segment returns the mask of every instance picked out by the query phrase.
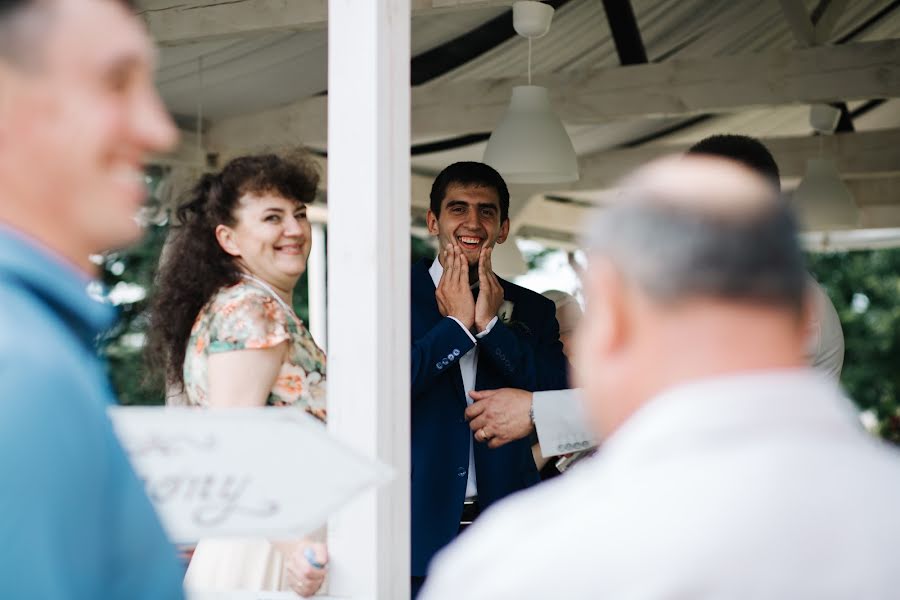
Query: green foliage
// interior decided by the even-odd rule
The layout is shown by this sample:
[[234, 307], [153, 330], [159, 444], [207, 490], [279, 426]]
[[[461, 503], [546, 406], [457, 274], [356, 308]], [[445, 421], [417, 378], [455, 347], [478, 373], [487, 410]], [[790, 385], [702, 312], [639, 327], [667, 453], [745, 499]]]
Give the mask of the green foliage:
[[432, 244], [427, 241], [417, 237], [413, 236], [411, 238], [411, 260], [414, 263], [424, 258], [434, 261], [433, 260], [436, 255], [436, 251]]
[[119, 322], [101, 341], [101, 352], [107, 360], [112, 383], [122, 405], [149, 405], [162, 404], [164, 400], [164, 391], [147, 386], [142, 353], [148, 322], [146, 313], [150, 290], [161, 250], [168, 232], [168, 226], [150, 225], [143, 239], [136, 245], [123, 251], [107, 254], [103, 260], [102, 281], [108, 290], [121, 289], [122, 284], [129, 284], [143, 291], [144, 297], [134, 302], [125, 302], [119, 305], [121, 313]]
[[543, 247], [536, 251], [532, 251], [527, 249], [522, 251], [523, 257], [525, 260], [529, 271], [539, 269], [546, 257], [557, 252], [557, 249], [550, 247]]
[[881, 435], [892, 441], [900, 442], [900, 420], [897, 415], [900, 398], [900, 372], [896, 367], [900, 362], [900, 249], [887, 249], [810, 255], [807, 262], [811, 272], [827, 291], [840, 317], [845, 339], [845, 357], [841, 384], [862, 410], [872, 410], [878, 417]]

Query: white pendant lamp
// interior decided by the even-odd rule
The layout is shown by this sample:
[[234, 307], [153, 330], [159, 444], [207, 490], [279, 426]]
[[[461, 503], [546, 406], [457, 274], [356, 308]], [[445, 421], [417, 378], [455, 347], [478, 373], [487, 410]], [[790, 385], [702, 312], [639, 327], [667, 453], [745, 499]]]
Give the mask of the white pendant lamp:
[[550, 103], [548, 90], [544, 87], [531, 85], [531, 40], [547, 34], [554, 10], [551, 6], [536, 1], [521, 0], [513, 4], [513, 19], [516, 32], [529, 40], [528, 71], [528, 85], [514, 87], [510, 104], [503, 118], [490, 137], [485, 150], [483, 161], [498, 170], [508, 183], [527, 183], [534, 184], [571, 182], [579, 179], [577, 156], [571, 141], [562, 123], [553, 111]]
[[[821, 156], [807, 160], [806, 172], [802, 181], [793, 193], [793, 201], [801, 222], [807, 230], [817, 231], [855, 228], [859, 221], [859, 210], [850, 191], [842, 180], [833, 160]], [[840, 117], [840, 110], [828, 105], [813, 105], [810, 110], [810, 124], [822, 136], [833, 133]]]
[[801, 220], [807, 229], [816, 231], [851, 228], [857, 225], [859, 220], [859, 211], [851, 193], [840, 177], [833, 160], [825, 158], [808, 159], [805, 176], [793, 194], [794, 203]]
[[528, 273], [528, 266], [524, 258], [518, 248], [514, 238], [510, 237], [504, 244], [498, 244], [494, 246], [491, 256], [491, 262], [494, 272], [501, 277], [509, 279]]

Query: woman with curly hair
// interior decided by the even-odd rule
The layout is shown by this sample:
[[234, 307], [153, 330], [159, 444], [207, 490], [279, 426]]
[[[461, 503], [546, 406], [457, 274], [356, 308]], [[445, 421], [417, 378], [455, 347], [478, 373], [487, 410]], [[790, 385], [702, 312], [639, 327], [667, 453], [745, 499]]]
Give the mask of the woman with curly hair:
[[[147, 359], [164, 375], [169, 394], [166, 403], [205, 407], [245, 407], [297, 405], [324, 422], [325, 414], [325, 356], [292, 308], [292, 291], [305, 269], [311, 246], [311, 232], [305, 205], [314, 199], [319, 178], [314, 166], [303, 160], [268, 155], [236, 157], [218, 173], [204, 175], [177, 210], [178, 228], [174, 231], [159, 270], [155, 297], [152, 306]], [[316, 592], [324, 580], [325, 546], [310, 540], [271, 544], [267, 541], [202, 540], [196, 548], [185, 578], [186, 587], [198, 589], [292, 590], [306, 597]]]

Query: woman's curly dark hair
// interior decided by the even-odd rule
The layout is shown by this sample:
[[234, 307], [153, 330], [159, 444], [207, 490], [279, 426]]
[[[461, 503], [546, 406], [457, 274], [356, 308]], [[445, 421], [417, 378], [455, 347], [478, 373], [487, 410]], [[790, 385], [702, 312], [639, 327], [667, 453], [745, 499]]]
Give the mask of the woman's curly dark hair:
[[216, 239], [215, 230], [218, 225], [234, 226], [239, 199], [247, 193], [258, 194], [272, 193], [302, 203], [309, 203], [315, 198], [319, 177], [315, 164], [299, 155], [284, 158], [273, 154], [235, 157], [218, 173], [203, 175], [176, 211], [178, 226], [173, 228], [158, 269], [154, 296], [151, 302], [148, 341], [145, 353], [152, 381], [183, 389], [183, 364], [190, 332], [200, 310], [220, 288], [238, 283], [240, 271], [233, 257], [223, 250]]

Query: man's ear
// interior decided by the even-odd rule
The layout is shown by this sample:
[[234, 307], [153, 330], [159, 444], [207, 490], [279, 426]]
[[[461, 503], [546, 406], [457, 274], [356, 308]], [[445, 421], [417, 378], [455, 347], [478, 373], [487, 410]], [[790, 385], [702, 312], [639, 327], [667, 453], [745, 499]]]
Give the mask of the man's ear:
[[225, 225], [219, 224], [215, 230], [215, 236], [221, 248], [227, 253], [236, 257], [240, 257], [241, 253], [239, 248], [236, 243], [233, 230]]
[[597, 352], [607, 356], [614, 354], [627, 344], [630, 322], [628, 288], [623, 276], [608, 259], [597, 258], [592, 265], [588, 283], [587, 295], [591, 300], [594, 323], [593, 330], [593, 346]]
[[504, 243], [508, 238], [510, 226], [510, 221], [507, 217], [503, 222], [500, 227], [497, 243], [500, 244]]
[[433, 236], [438, 236], [439, 232], [438, 225], [438, 217], [429, 209], [426, 214], [426, 222], [429, 233]]

